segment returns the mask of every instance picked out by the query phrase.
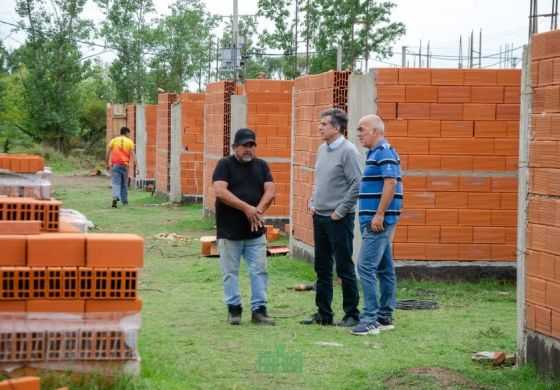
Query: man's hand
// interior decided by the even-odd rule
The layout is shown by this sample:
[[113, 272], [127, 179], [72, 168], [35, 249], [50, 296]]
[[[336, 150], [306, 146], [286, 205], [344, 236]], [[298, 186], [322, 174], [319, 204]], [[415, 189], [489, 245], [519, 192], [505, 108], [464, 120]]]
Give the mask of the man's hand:
[[384, 219], [384, 215], [378, 214], [376, 214], [372, 220], [371, 223], [371, 227], [374, 232], [380, 232], [384, 231], [384, 225], [383, 227]]
[[111, 162], [107, 161], [109, 162], [106, 162], [106, 168], [109, 172], [111, 170], [112, 166]]
[[341, 217], [335, 212], [333, 212], [330, 217], [333, 221], [337, 221], [343, 218]]
[[259, 214], [259, 212], [257, 208], [249, 205], [243, 210], [248, 220], [251, 225], [251, 231], [258, 231], [264, 224]]

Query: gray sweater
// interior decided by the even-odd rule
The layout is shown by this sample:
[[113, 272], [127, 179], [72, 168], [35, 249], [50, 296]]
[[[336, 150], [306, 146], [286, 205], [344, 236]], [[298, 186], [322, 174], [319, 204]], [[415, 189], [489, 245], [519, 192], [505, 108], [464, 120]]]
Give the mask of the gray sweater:
[[332, 150], [324, 143], [319, 147], [315, 167], [315, 179], [311, 201], [311, 205], [319, 215], [328, 216], [334, 211], [341, 217], [345, 216], [349, 213], [355, 211], [355, 207], [359, 192], [359, 187], [362, 173], [359, 161], [359, 153], [356, 147], [349, 141], [344, 139], [342, 143]]

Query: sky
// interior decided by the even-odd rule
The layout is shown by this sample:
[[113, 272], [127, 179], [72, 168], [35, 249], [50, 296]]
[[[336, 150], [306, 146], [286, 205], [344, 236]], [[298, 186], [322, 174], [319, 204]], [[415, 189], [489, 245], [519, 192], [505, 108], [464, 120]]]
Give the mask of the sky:
[[[445, 57], [431, 59], [433, 67], [457, 67], [457, 58], [459, 51], [459, 37], [463, 35], [463, 52], [466, 56], [466, 40], [471, 31], [475, 32], [475, 49], [478, 50], [478, 34], [482, 28], [482, 50], [483, 66], [492, 66], [499, 62], [498, 52], [507, 45], [517, 49], [527, 42], [528, 28], [529, 0], [392, 0], [397, 5], [393, 11], [393, 20], [402, 22], [406, 25], [407, 33], [394, 46], [394, 56], [381, 62], [374, 62], [372, 66], [400, 65], [402, 46], [407, 46], [407, 53], [418, 53], [421, 41], [424, 55], [429, 40], [432, 55]], [[206, 6], [211, 13], [222, 15], [231, 15], [233, 8], [233, 0], [205, 0]], [[13, 48], [18, 46], [25, 38], [21, 34], [10, 32], [10, 27], [0, 24], [0, 37], [6, 46]], [[14, 9], [16, 0], [0, 0], [0, 21], [17, 22], [17, 16]], [[257, 9], [257, 0], [239, 0], [239, 14], [254, 14]], [[98, 22], [102, 19], [102, 15], [91, 0], [85, 10], [85, 16]], [[158, 14], [166, 14], [173, 0], [154, 0]], [[540, 13], [549, 12], [551, 0], [539, 0]], [[406, 61], [411, 66], [415, 65], [417, 56], [408, 55]], [[515, 57], [521, 57], [521, 50], [516, 50]], [[95, 54], [95, 50], [87, 53]], [[261, 24], [261, 28], [267, 27]], [[305, 50], [301, 46], [300, 51]]]

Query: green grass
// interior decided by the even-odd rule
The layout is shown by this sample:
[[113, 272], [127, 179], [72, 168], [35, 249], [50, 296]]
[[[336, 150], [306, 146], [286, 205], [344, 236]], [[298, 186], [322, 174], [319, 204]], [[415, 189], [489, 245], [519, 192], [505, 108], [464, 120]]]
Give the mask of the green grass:
[[[217, 258], [200, 258], [198, 236], [212, 233], [213, 221], [203, 220], [200, 206], [169, 206], [145, 193], [132, 192], [129, 208], [110, 209], [109, 180], [76, 178], [75, 184], [68, 177], [63, 184], [56, 185], [56, 197], [64, 201], [64, 207], [74, 208], [84, 213], [104, 232], [135, 232], [146, 238], [146, 259], [140, 289], [144, 302], [140, 347], [142, 372], [138, 378], [121, 378], [112, 384], [91, 376], [71, 389], [269, 389], [384, 389], [396, 380], [402, 389], [440, 389], [442, 384], [433, 378], [407, 371], [414, 368], [431, 367], [448, 369], [480, 388], [515, 389], [548, 389], [556, 386], [539, 380], [532, 368], [490, 368], [471, 362], [471, 353], [479, 351], [515, 351], [516, 317], [515, 286], [487, 280], [476, 283], [456, 283], [400, 281], [398, 291], [399, 299], [429, 297], [439, 301], [441, 309], [433, 311], [396, 311], [397, 330], [367, 337], [350, 336], [347, 329], [329, 327], [308, 327], [298, 324], [299, 320], [314, 311], [314, 293], [291, 291], [288, 287], [314, 280], [313, 267], [308, 263], [287, 257], [269, 258], [269, 311], [277, 320], [277, 327], [259, 327], [251, 325], [245, 311], [242, 326], [232, 327], [225, 323], [226, 314], [222, 299], [221, 274]], [[262, 358], [277, 355], [296, 364], [287, 372], [272, 372], [262, 364]], [[189, 237], [186, 241], [173, 243], [154, 239], [155, 234], [172, 232]], [[246, 267], [242, 267], [242, 288], [244, 307], [249, 307], [249, 291]], [[68, 379], [50, 376], [46, 390], [67, 383]], [[334, 308], [341, 317], [341, 291], [336, 286]], [[473, 388], [459, 385], [449, 388]]]

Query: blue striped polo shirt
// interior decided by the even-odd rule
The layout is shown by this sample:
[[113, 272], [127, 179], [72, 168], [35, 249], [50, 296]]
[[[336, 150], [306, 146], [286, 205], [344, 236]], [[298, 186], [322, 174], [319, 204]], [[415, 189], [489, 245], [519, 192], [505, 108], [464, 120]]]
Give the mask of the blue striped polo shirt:
[[395, 194], [386, 211], [384, 221], [388, 224], [394, 224], [398, 222], [403, 201], [403, 187], [400, 166], [400, 158], [396, 150], [385, 140], [381, 140], [375, 147], [368, 151], [364, 173], [360, 184], [359, 199], [359, 215], [360, 225], [370, 223], [377, 210], [382, 195], [385, 178], [394, 178], [398, 181], [395, 190]]

